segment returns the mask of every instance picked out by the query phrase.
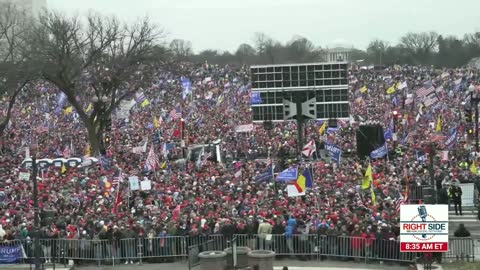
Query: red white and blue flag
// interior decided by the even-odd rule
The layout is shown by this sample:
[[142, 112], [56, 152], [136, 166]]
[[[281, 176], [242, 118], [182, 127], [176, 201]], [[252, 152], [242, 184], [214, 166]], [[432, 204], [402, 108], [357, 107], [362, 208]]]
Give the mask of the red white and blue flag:
[[145, 169], [148, 171], [153, 171], [157, 169], [159, 162], [158, 156], [154, 153], [153, 144], [150, 148], [145, 165]]
[[180, 108], [178, 105], [177, 107], [173, 109], [170, 113], [170, 117], [174, 120], [176, 120], [182, 117], [182, 113]]

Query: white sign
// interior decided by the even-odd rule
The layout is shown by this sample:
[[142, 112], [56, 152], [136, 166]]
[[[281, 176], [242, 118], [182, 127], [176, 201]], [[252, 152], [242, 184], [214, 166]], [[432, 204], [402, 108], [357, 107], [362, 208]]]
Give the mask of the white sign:
[[140, 186], [141, 184], [141, 189], [142, 191], [146, 191], [151, 190], [151, 181], [149, 180], [143, 180], [145, 181], [141, 181]]
[[448, 205], [401, 205], [400, 212], [400, 252], [448, 252]]
[[30, 173], [26, 172], [20, 172], [19, 174], [19, 178], [20, 180], [29, 181], [30, 177]]
[[248, 132], [253, 131], [253, 124], [247, 124], [245, 125], [237, 125], [235, 128], [235, 132], [240, 133], [244, 132]]
[[139, 180], [137, 176], [130, 176], [132, 177], [128, 177], [130, 190], [132, 191], [139, 190], [140, 188]]

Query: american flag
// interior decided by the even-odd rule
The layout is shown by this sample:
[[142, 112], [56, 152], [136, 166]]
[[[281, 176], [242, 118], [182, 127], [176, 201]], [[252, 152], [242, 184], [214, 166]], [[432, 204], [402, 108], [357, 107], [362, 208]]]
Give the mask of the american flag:
[[272, 166], [273, 162], [272, 159], [268, 159], [268, 160], [266, 164], [267, 169], [268, 167]]
[[407, 181], [407, 183], [405, 193], [405, 198], [401, 193], [399, 199], [398, 197], [395, 203], [396, 211], [398, 214], [400, 211], [401, 205], [407, 204], [408, 203], [409, 189], [409, 185]]
[[431, 87], [428, 88], [424, 87], [419, 88], [416, 92], [417, 98], [421, 98], [428, 95], [436, 90], [435, 89], [432, 85]]
[[36, 130], [37, 133], [47, 133], [49, 130], [49, 126], [47, 122], [45, 122], [45, 123], [37, 127]]
[[170, 113], [170, 117], [174, 120], [178, 119], [182, 117], [182, 113], [180, 107], [177, 106], [176, 108], [172, 109], [172, 111]]
[[424, 105], [427, 107], [428, 107], [438, 102], [439, 100], [436, 95], [430, 95], [425, 97]]
[[118, 189], [118, 188], [120, 184], [123, 180], [121, 171], [117, 171], [119, 172], [113, 177], [112, 186], [112, 191], [116, 189]]
[[158, 167], [159, 161], [158, 156], [154, 153], [153, 144], [150, 148], [147, 158], [145, 166], [148, 171], [152, 171], [156, 169]]
[[72, 152], [69, 146], [66, 146], [63, 151], [63, 153], [62, 153], [64, 158], [70, 158], [72, 153]]
[[404, 200], [403, 196], [400, 196], [395, 202], [396, 212], [399, 213], [400, 211], [401, 205], [405, 204], [405, 200]]

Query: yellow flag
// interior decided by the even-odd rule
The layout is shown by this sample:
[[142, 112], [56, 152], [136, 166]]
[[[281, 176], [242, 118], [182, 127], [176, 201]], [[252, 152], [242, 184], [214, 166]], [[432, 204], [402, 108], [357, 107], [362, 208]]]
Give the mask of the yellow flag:
[[90, 157], [91, 155], [91, 148], [90, 144], [88, 144], [85, 150], [85, 156]]
[[168, 167], [167, 166], [166, 162], [163, 162], [160, 167], [160, 169], [164, 169]]
[[217, 106], [221, 104], [222, 103], [224, 99], [224, 95], [223, 94], [219, 96], [217, 100], [217, 105], [216, 103]]
[[67, 170], [65, 165], [62, 165], [61, 169], [61, 173], [64, 174]]
[[435, 131], [437, 132], [441, 132], [442, 130], [442, 119], [441, 115], [438, 115], [436, 124], [436, 128]]
[[141, 103], [141, 107], [144, 108], [144, 107], [149, 105], [150, 103], [148, 99], [146, 99]]
[[327, 121], [324, 121], [324, 122], [320, 128], [319, 129], [319, 135], [322, 136], [325, 132], [327, 128]]
[[391, 87], [387, 89], [387, 94], [392, 94], [396, 92], [395, 86], [391, 86]]
[[471, 170], [472, 174], [477, 175], [477, 172], [476, 163], [474, 160], [471, 165], [470, 172]]
[[362, 189], [367, 189], [371, 186], [373, 178], [372, 177], [372, 168], [370, 164], [369, 165], [365, 173], [365, 175], [363, 179], [362, 185]]
[[365, 86], [363, 86], [360, 90], [361, 93], [365, 93], [368, 92], [368, 88]]
[[91, 111], [93, 108], [92, 102], [91, 104], [90, 102], [86, 109], [86, 111], [87, 113]]
[[155, 115], [153, 120], [154, 128], [159, 128], [160, 126], [160, 124], [158, 119]]
[[64, 112], [66, 113], [64, 114], [71, 114], [73, 112], [73, 108], [74, 107], [70, 106], [66, 108]]
[[398, 89], [401, 87], [401, 82], [397, 82], [395, 85], [395, 88]]

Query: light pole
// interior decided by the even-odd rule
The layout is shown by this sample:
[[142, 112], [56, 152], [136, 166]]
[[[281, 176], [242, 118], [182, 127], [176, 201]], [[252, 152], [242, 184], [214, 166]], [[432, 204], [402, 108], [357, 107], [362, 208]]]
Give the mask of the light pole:
[[479, 115], [478, 104], [480, 101], [480, 97], [479, 97], [475, 95], [474, 94], [472, 90], [470, 93], [471, 100], [471, 104], [475, 109], [475, 145], [476, 153], [475, 157], [480, 152], [479, 142], [479, 128], [478, 124], [479, 120]]
[[393, 147], [395, 151], [396, 149], [396, 143], [397, 139], [396, 130], [396, 121], [398, 116], [398, 112], [399, 111], [395, 110], [391, 113], [393, 114], [393, 118], [392, 123], [393, 121], [393, 125], [392, 129], [393, 127], [392, 133], [393, 131]]
[[40, 264], [40, 245], [39, 241], [40, 231], [39, 227], [38, 196], [37, 172], [37, 170], [36, 155], [35, 152], [32, 156], [32, 169], [31, 180], [33, 184], [33, 195], [34, 217], [34, 260], [35, 270], [39, 270], [41, 269]]
[[185, 132], [185, 121], [182, 117], [180, 120], [180, 125], [181, 125], [180, 129], [181, 133], [181, 141], [182, 153], [182, 157], [185, 161], [185, 171], [189, 170], [188, 169], [188, 165], [186, 149]]

